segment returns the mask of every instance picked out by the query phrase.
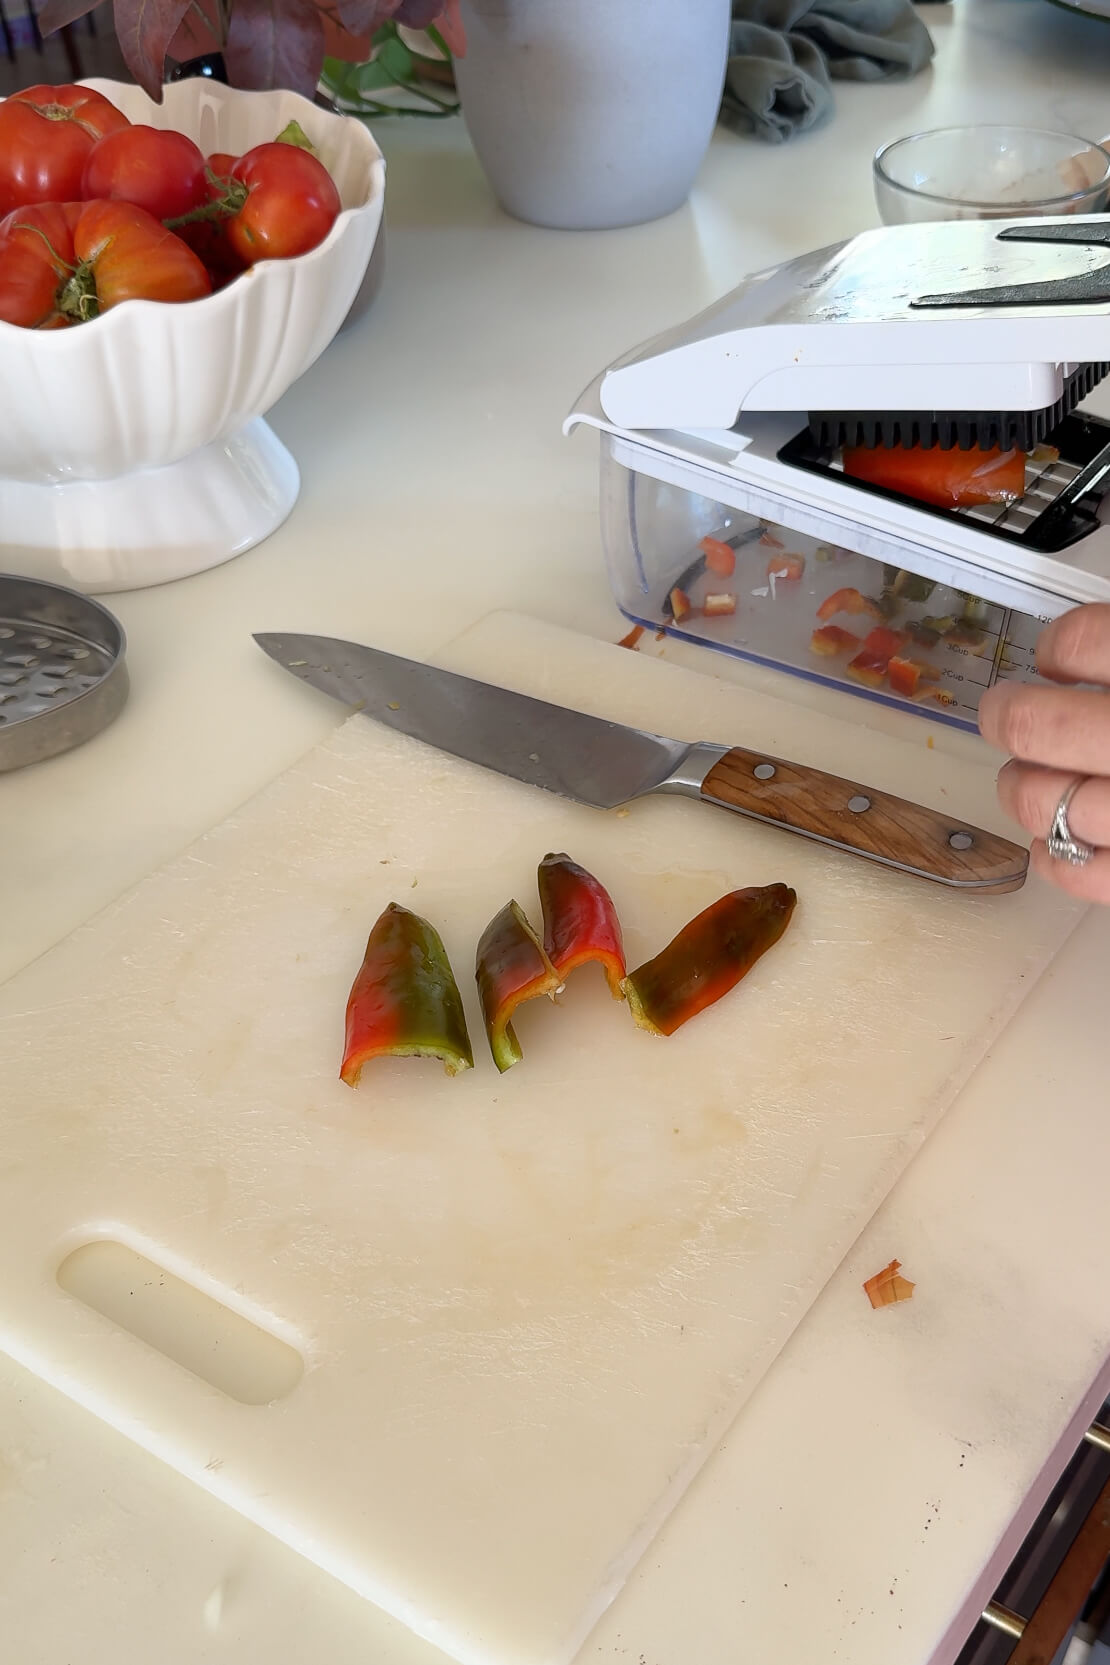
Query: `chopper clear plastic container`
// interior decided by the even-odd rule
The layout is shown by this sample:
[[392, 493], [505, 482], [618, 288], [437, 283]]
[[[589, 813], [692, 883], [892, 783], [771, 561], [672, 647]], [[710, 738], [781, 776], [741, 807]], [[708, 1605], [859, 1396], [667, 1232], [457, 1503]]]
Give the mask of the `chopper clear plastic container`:
[[601, 432], [601, 524], [609, 579], [617, 604], [629, 621], [903, 709], [974, 731], [980, 694], [999, 679], [1035, 681], [1034, 647], [1044, 619], [988, 601], [892, 560], [884, 562], [845, 546], [842, 527], [837, 544], [727, 504], [632, 466], [637, 448]]

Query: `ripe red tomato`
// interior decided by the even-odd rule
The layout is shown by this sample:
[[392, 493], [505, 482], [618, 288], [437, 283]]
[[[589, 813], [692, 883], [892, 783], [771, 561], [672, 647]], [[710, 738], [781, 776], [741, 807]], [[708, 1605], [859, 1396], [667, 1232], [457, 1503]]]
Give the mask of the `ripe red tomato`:
[[[245, 270], [244, 262], [232, 247], [227, 237], [227, 218], [220, 217], [209, 220], [200, 220], [174, 228], [177, 233], [200, 258], [208, 271], [214, 290], [220, 290]], [[210, 203], [226, 200], [232, 170], [238, 158], [228, 153], [214, 153], [207, 158], [206, 193]]]
[[227, 239], [245, 264], [251, 265], [263, 259], [288, 258], [308, 252], [325, 239], [341, 209], [339, 194], [326, 168], [315, 156], [296, 146], [279, 141], [259, 145], [237, 160], [231, 172], [231, 180], [247, 189], [246, 201], [227, 223]]
[[73, 225], [82, 205], [51, 203], [14, 210], [0, 225], [0, 320], [29, 328], [51, 329], [67, 327], [70, 321], [60, 310], [57, 303], [60, 289], [73, 273]]
[[89, 320], [131, 298], [182, 303], [211, 293], [211, 283], [201, 261], [181, 240], [142, 209], [127, 203], [98, 201], [89, 203], [45, 204], [15, 210], [0, 223], [0, 319], [26, 327], [57, 328]]
[[140, 125], [132, 125], [103, 136], [90, 150], [83, 170], [81, 194], [85, 200], [119, 200], [139, 206], [159, 220], [169, 220], [187, 213], [208, 199], [205, 157], [196, 144], [182, 133]]
[[55, 87], [39, 85], [18, 92], [0, 103], [0, 216], [15, 207], [47, 201], [64, 201], [80, 197], [82, 171], [90, 149], [103, 135], [129, 127], [128, 118], [102, 95], [88, 87], [69, 85]]

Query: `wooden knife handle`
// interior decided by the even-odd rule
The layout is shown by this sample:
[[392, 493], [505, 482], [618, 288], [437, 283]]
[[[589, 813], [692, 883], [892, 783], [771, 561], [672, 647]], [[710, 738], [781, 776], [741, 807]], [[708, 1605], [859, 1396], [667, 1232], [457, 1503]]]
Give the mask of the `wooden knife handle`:
[[732, 809], [935, 881], [968, 889], [989, 888], [993, 893], [1020, 889], [1028, 872], [1028, 852], [1022, 847], [993, 834], [886, 793], [818, 771], [736, 747], [717, 760], [702, 781], [701, 796]]

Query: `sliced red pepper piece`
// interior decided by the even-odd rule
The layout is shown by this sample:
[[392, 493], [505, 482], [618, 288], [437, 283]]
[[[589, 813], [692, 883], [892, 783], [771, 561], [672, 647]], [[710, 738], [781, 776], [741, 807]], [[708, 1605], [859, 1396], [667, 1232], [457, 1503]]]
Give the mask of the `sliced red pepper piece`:
[[860, 648], [860, 639], [853, 633], [835, 625], [826, 625], [813, 630], [810, 641], [811, 651], [824, 656], [833, 656], [846, 651]]
[[893, 446], [846, 448], [843, 454], [844, 475], [908, 497], [948, 509], [997, 502], [1013, 502], [1025, 495], [1025, 453], [1015, 450], [972, 448], [968, 450]]
[[623, 999], [621, 984], [626, 972], [622, 933], [611, 897], [599, 880], [563, 853], [548, 853], [538, 867], [538, 884], [544, 923], [543, 950], [562, 983], [577, 966], [593, 961], [600, 963], [614, 998]]
[[377, 1056], [420, 1056], [440, 1058], [450, 1076], [474, 1065], [460, 993], [440, 936], [429, 922], [393, 902], [382, 913], [370, 933], [362, 965], [352, 987], [346, 1008], [346, 1038], [340, 1078], [351, 1087], [357, 1086], [365, 1063]]
[[820, 606], [817, 611], [817, 618], [823, 622], [830, 620], [839, 613], [858, 615], [866, 614], [879, 621], [883, 621], [884, 615], [878, 603], [865, 596], [856, 588], [843, 588], [830, 595]]
[[623, 986], [634, 1020], [643, 1030], [667, 1036], [729, 992], [786, 930], [797, 900], [795, 891], [782, 883], [730, 892], [690, 921], [661, 953], [625, 978]]
[[520, 1060], [523, 1055], [510, 1020], [519, 1004], [543, 994], [554, 995], [561, 986], [560, 977], [519, 905], [514, 900], [506, 904], [485, 929], [479, 942], [476, 957], [476, 978], [490, 1049], [499, 1071], [503, 1073]]
[[707, 535], [701, 541], [699, 546], [706, 558], [706, 567], [717, 576], [728, 577], [734, 573], [736, 560], [735, 551], [727, 542]]

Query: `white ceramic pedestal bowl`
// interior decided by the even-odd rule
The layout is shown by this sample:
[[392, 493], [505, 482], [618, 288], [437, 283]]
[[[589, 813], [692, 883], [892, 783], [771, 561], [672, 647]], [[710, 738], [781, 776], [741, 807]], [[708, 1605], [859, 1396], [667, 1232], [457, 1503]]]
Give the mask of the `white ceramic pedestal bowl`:
[[258, 544], [286, 519], [300, 490], [296, 462], [261, 417], [330, 344], [363, 280], [381, 223], [386, 167], [374, 140], [358, 120], [336, 116], [289, 92], [241, 92], [200, 78], [167, 85], [163, 105], [154, 105], [139, 88], [109, 81], [89, 81], [137, 123], [180, 129], [205, 151], [239, 153], [277, 136], [292, 118], [300, 123], [336, 182], [344, 208], [324, 243], [302, 257], [261, 263], [213, 296], [183, 305], [130, 301], [86, 324], [47, 333], [0, 324], [0, 376], [8, 416], [0, 428], [0, 568], [75, 587], [90, 593], [125, 590], [171, 580], [212, 567]]

